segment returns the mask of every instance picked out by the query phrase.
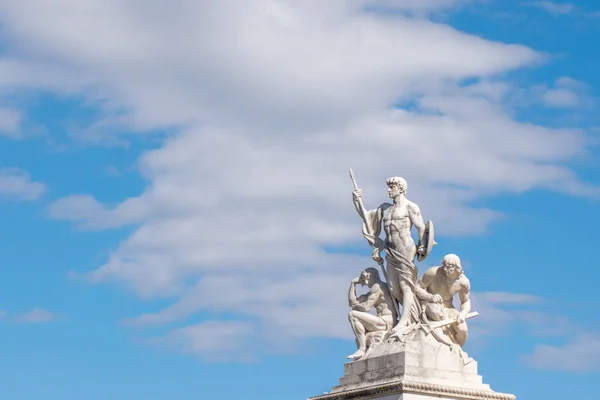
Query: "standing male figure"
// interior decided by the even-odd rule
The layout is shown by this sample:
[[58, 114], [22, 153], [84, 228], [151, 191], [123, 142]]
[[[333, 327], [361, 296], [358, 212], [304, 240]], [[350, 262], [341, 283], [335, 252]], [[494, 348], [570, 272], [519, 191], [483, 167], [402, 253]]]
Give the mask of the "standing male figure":
[[[396, 321], [397, 315], [387, 284], [380, 279], [377, 269], [373, 268], [367, 268], [361, 273], [359, 277], [352, 280], [350, 286], [348, 296], [349, 305], [352, 309], [349, 314], [349, 320], [354, 333], [356, 337], [356, 342], [358, 349], [354, 354], [347, 357], [350, 359], [358, 359], [363, 357], [367, 353], [366, 342], [366, 334], [373, 332], [388, 332]], [[356, 296], [356, 284], [369, 287], [370, 291], [359, 297]], [[376, 311], [376, 316], [369, 313], [374, 307]]]
[[[381, 251], [386, 251], [387, 281], [391, 295], [403, 306], [403, 313], [398, 323], [392, 330], [392, 337], [399, 337], [406, 332], [405, 328], [414, 322], [418, 322], [420, 315], [420, 306], [415, 294], [415, 288], [418, 272], [413, 260], [417, 254], [425, 255], [426, 250], [423, 241], [426, 228], [418, 206], [406, 198], [407, 186], [406, 179], [399, 177], [391, 177], [386, 180], [389, 196], [392, 200], [392, 204], [384, 203], [374, 210], [367, 211], [362, 202], [361, 190], [356, 188], [353, 192], [353, 200], [357, 211], [363, 220], [363, 234], [367, 240], [375, 249], [372, 255], [374, 260], [381, 264]], [[411, 235], [412, 225], [416, 228], [419, 240], [419, 246], [416, 245]], [[384, 241], [379, 237], [382, 227], [385, 233]]]
[[[453, 343], [457, 344], [462, 347], [466, 341], [468, 336], [468, 329], [464, 318], [471, 312], [470, 291], [470, 281], [463, 273], [459, 256], [452, 254], [448, 254], [443, 259], [441, 267], [433, 267], [426, 271], [418, 282], [419, 288], [425, 291], [419, 291], [419, 295], [425, 302], [425, 311], [428, 319], [435, 321], [441, 321], [447, 319], [456, 319], [456, 322], [447, 326], [444, 330]], [[460, 312], [454, 308], [453, 301], [453, 296], [459, 294], [460, 304]]]

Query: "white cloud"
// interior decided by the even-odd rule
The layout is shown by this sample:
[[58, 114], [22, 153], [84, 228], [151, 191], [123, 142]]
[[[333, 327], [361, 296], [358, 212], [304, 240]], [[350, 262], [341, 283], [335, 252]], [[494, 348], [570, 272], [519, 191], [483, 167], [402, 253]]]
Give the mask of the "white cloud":
[[533, 335], [539, 337], [559, 336], [567, 334], [571, 334], [579, 329], [579, 325], [574, 323], [562, 315], [558, 315], [555, 311], [546, 309], [552, 302], [534, 295], [500, 292], [474, 292], [472, 298], [473, 310], [477, 310], [481, 314], [469, 323], [471, 332], [469, 340], [471, 344], [480, 345], [486, 343], [495, 336], [509, 334], [512, 328], [518, 325]]
[[564, 77], [557, 78], [555, 84], [558, 87], [565, 88], [569, 88], [575, 90], [580, 90], [586, 88], [586, 85], [572, 78], [567, 76], [562, 76]]
[[[500, 72], [535, 60], [537, 55], [525, 47], [494, 43], [461, 34], [449, 27], [420, 20], [379, 18], [361, 13], [359, 7], [348, 5], [362, 3], [337, 0], [324, 3], [315, 1], [299, 2], [265, 0], [251, 4], [231, 0], [169, 3], [159, 1], [140, 9], [138, 0], [130, 0], [119, 4], [62, 0], [56, 3], [39, 2], [36, 14], [17, 2], [0, 2], [6, 35], [20, 39], [7, 45], [7, 56], [0, 65], [4, 71], [4, 84], [46, 88], [66, 93], [85, 89], [90, 97], [106, 99], [98, 104], [108, 109], [127, 110], [129, 114], [109, 117], [116, 124], [129, 123], [141, 129], [163, 125], [180, 125], [199, 120], [213, 124], [231, 121], [236, 127], [243, 118], [244, 127], [251, 128], [250, 123], [290, 128], [289, 122], [303, 123], [295, 130], [310, 128], [311, 124], [340, 123], [358, 111], [387, 105], [401, 93], [409, 95], [419, 88], [415, 84], [430, 86], [439, 80]], [[112, 29], [108, 33], [100, 21], [110, 21]]]
[[[347, 167], [353, 166], [369, 208], [386, 200], [384, 180], [390, 175], [404, 175], [409, 181], [409, 196], [420, 204], [425, 218], [434, 220], [440, 236], [482, 233], [502, 213], [471, 204], [501, 193], [520, 193], [537, 187], [577, 195], [598, 196], [598, 189], [582, 182], [566, 163], [586, 153], [591, 142], [584, 131], [560, 130], [515, 121], [502, 101], [514, 88], [500, 78], [513, 69], [537, 65], [544, 57], [527, 47], [488, 41], [427, 20], [385, 16], [362, 10], [367, 2], [261, 0], [249, 3], [230, 0], [167, 2], [64, 0], [37, 3], [35, 12], [21, 2], [0, 0], [0, 17], [7, 44], [4, 58], [0, 60], [0, 86], [82, 95], [102, 110], [104, 118], [91, 126], [95, 136], [114, 126], [137, 130], [168, 128], [175, 132], [160, 148], [146, 153], [139, 161], [139, 170], [149, 184], [141, 194], [111, 205], [99, 203], [92, 195], [80, 194], [60, 199], [50, 207], [51, 215], [96, 230], [135, 224], [137, 229], [89, 276], [94, 282], [125, 281], [142, 296], [172, 296], [173, 306], [132, 319], [130, 323], [145, 324], [181, 321], [202, 309], [241, 314], [269, 327], [256, 335], [348, 337], [345, 294], [349, 280], [370, 263], [367, 258], [326, 253], [324, 247], [365, 246], [351, 201]], [[413, 111], [392, 108], [392, 103], [415, 102]], [[443, 7], [455, 2], [427, 2]], [[190, 278], [199, 281], [187, 290]], [[475, 83], [465, 86], [463, 80], [472, 79]]]
[[536, 345], [530, 355], [523, 359], [536, 368], [546, 370], [555, 370], [573, 372], [588, 372], [600, 370], [600, 334], [594, 333], [586, 333], [578, 335], [563, 345], [556, 346], [541, 344]]
[[561, 3], [549, 1], [536, 1], [528, 4], [532, 4], [531, 5], [547, 11], [547, 12], [556, 16], [560, 15], [564, 15], [572, 13], [576, 8], [574, 4], [568, 3]]
[[536, 7], [543, 10], [556, 17], [561, 16], [565, 16], [578, 17], [580, 22], [582, 18], [595, 18], [600, 16], [600, 11], [588, 11], [584, 10], [580, 7], [572, 3], [568, 3], [549, 1], [533, 1], [525, 4], [531, 6]]
[[325, 262], [312, 266], [311, 270], [300, 271], [296, 270], [264, 273], [252, 271], [238, 271], [234, 274], [221, 273], [217, 271], [204, 277], [175, 304], [154, 314], [146, 314], [126, 321], [127, 324], [140, 326], [167, 323], [186, 319], [202, 311], [243, 315], [247, 317], [256, 317], [260, 319], [267, 330], [277, 332], [291, 339], [325, 336], [341, 338], [349, 338], [351, 333], [347, 325], [347, 299], [346, 295], [350, 280], [367, 266], [360, 267], [360, 261], [347, 256], [329, 258], [333, 265], [327, 266]]
[[19, 111], [13, 109], [0, 107], [0, 136], [4, 136], [15, 139], [19, 138], [21, 135], [20, 126], [22, 117]]
[[[251, 358], [267, 351], [279, 351], [302, 346], [301, 339], [308, 337], [327, 337], [351, 340], [353, 336], [347, 320], [348, 305], [346, 295], [350, 280], [353, 275], [350, 271], [326, 274], [322, 273], [292, 275], [283, 273], [270, 278], [250, 271], [239, 276], [224, 274], [205, 277], [178, 302], [156, 313], [144, 315], [125, 321], [127, 326], [144, 327], [167, 324], [192, 318], [199, 313], [209, 312], [215, 315], [233, 315], [246, 319], [261, 321], [260, 328], [249, 322], [240, 322], [241, 328], [237, 328], [233, 322], [211, 321], [173, 331], [165, 336], [151, 339], [153, 343], [172, 346], [205, 358], [219, 356], [226, 361], [233, 354]], [[536, 336], [555, 336], [573, 332], [576, 327], [564, 318], [539, 310], [540, 305], [547, 302], [543, 299], [532, 295], [498, 292], [477, 292], [473, 294], [473, 310], [479, 312], [480, 316], [469, 321], [470, 337], [467, 347], [472, 348], [487, 344], [495, 337], [509, 334], [513, 327], [525, 327]]]
[[174, 348], [183, 353], [191, 354], [212, 362], [227, 362], [233, 360], [239, 362], [252, 355], [247, 354], [246, 347], [249, 349], [257, 344], [251, 341], [254, 328], [251, 323], [239, 321], [210, 321], [174, 330], [164, 337], [158, 337], [147, 340], [148, 343], [156, 345]]
[[111, 217], [106, 213], [103, 205], [95, 200], [91, 195], [72, 195], [68, 197], [62, 198], [52, 204], [49, 209], [50, 216], [57, 219], [76, 221], [85, 220], [84, 227], [105, 227], [111, 225]]
[[43, 323], [53, 321], [57, 316], [51, 312], [41, 308], [37, 307], [26, 313], [19, 315], [15, 316], [15, 321], [21, 323]]
[[486, 292], [477, 294], [477, 300], [486, 305], [500, 305], [529, 304], [539, 304], [544, 302], [544, 299], [537, 296], [526, 294], [521, 294], [502, 292]]
[[556, 80], [553, 88], [542, 88], [542, 100], [545, 105], [550, 108], [575, 108], [593, 105], [595, 100], [586, 93], [587, 87], [580, 82], [568, 77], [562, 77]]
[[547, 106], [558, 108], [566, 108], [574, 107], [578, 106], [580, 102], [579, 97], [576, 93], [570, 90], [566, 89], [549, 89], [544, 95], [544, 101]]
[[0, 170], [0, 198], [5, 198], [23, 200], [34, 200], [40, 197], [45, 192], [45, 185], [41, 183], [32, 181], [29, 173], [17, 168], [4, 168]]

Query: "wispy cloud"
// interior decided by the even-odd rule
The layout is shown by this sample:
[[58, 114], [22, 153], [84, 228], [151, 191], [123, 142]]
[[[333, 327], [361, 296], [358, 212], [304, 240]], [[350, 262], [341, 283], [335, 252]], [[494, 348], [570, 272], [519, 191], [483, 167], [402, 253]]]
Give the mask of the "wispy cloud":
[[[527, 332], [537, 343], [530, 354], [520, 356], [523, 360], [536, 369], [555, 370], [574, 372], [587, 372], [600, 370], [600, 332], [584, 333], [588, 328], [580, 323], [571, 319], [567, 316], [556, 313], [553, 301], [535, 296], [509, 293], [486, 292], [488, 293], [473, 293], [473, 308], [479, 310], [481, 316], [473, 320], [470, 325], [473, 334], [467, 345], [481, 346], [489, 343], [494, 336], [510, 334], [511, 329], [518, 326], [520, 332]], [[544, 344], [545, 341], [563, 342], [559, 345], [552, 345]]]
[[600, 333], [596, 332], [594, 333], [585, 333], [579, 334], [573, 337], [565, 343], [560, 345], [553, 345], [539, 344], [535, 346], [531, 354], [523, 357], [523, 359], [535, 368], [546, 370], [555, 370], [571, 372], [587, 372], [600, 371]]
[[545, 337], [567, 335], [577, 331], [580, 327], [567, 318], [548, 309], [552, 301], [536, 296], [525, 294], [497, 292], [475, 292], [472, 297], [473, 309], [480, 311], [480, 316], [472, 320], [470, 324], [473, 333], [470, 340], [477, 345], [487, 344], [495, 336], [510, 334], [511, 330], [518, 325], [525, 329], [534, 337]]
[[574, 108], [590, 106], [594, 105], [594, 99], [588, 94], [586, 85], [571, 78], [567, 77], [562, 77], [557, 79], [553, 87], [548, 88], [542, 93], [542, 98], [546, 106], [552, 108]]
[[[147, 314], [124, 321], [125, 325], [138, 327], [163, 326], [193, 318], [200, 313], [208, 311], [219, 314], [236, 315], [243, 321], [209, 321], [173, 330], [165, 335], [150, 339], [149, 343], [195, 355], [208, 361], [234, 361], [237, 354], [242, 362], [266, 353], [297, 352], [303, 349], [303, 339], [328, 337], [351, 341], [353, 336], [346, 317], [348, 309], [343, 293], [347, 287], [347, 276], [331, 276], [327, 279], [323, 276], [311, 277], [314, 281], [301, 277], [296, 281], [289, 279], [267, 284], [263, 277], [244, 277], [224, 276], [220, 279], [207, 278], [177, 303], [154, 314]], [[569, 320], [547, 309], [552, 302], [534, 295], [504, 292], [477, 292], [472, 294], [473, 308], [481, 314], [469, 322], [470, 338], [467, 344], [468, 348], [478, 348], [486, 346], [499, 336], [511, 335], [514, 329], [524, 329], [540, 340], [574, 334], [580, 327]], [[225, 299], [214, 294], [225, 290], [229, 292]], [[261, 321], [260, 325], [248, 321]]]
[[544, 95], [543, 99], [546, 105], [556, 108], [575, 107], [580, 104], [580, 99], [578, 95], [572, 91], [568, 89], [549, 89]]
[[44, 323], [53, 321], [56, 317], [55, 314], [47, 310], [37, 307], [30, 311], [16, 316], [14, 318], [15, 321], [19, 323], [27, 323], [31, 324], [38, 323]]
[[598, 99], [594, 97], [591, 88], [587, 85], [568, 76], [562, 76], [550, 83], [536, 84], [516, 90], [514, 93], [511, 93], [508, 100], [512, 106], [526, 108], [534, 106], [549, 110], [556, 110], [561, 111], [560, 115], [567, 114], [581, 118], [589, 114], [593, 119], [594, 113], [594, 109], [598, 103]]
[[41, 183], [32, 181], [29, 172], [16, 168], [5, 168], [0, 170], [0, 199], [5, 198], [21, 200], [34, 200], [40, 197], [45, 191], [45, 185]]
[[16, 139], [21, 137], [20, 124], [21, 126], [22, 117], [20, 112], [16, 110], [8, 108], [0, 108], [0, 136], [3, 136], [11, 138]]
[[541, 9], [555, 17], [566, 16], [577, 18], [579, 22], [583, 21], [584, 19], [600, 17], [600, 11], [590, 11], [583, 8], [572, 3], [568, 3], [549, 1], [534, 1], [524, 4]]
[[240, 321], [209, 321], [171, 331], [165, 336], [152, 338], [146, 341], [147, 343], [163, 347], [173, 348], [180, 352], [193, 355], [211, 362], [242, 362], [251, 358], [252, 348], [258, 345], [255, 341], [254, 327], [251, 323]]
[[527, 4], [537, 7], [546, 11], [551, 14], [556, 16], [569, 14], [576, 10], [576, 5], [569, 3], [561, 3], [549, 1], [535, 1]]

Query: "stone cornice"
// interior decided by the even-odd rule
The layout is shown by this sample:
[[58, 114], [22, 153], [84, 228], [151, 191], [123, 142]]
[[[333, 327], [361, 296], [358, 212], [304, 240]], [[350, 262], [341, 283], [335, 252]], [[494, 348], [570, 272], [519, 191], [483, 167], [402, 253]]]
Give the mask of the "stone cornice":
[[511, 394], [499, 393], [491, 391], [477, 390], [465, 388], [453, 387], [449, 387], [427, 383], [411, 382], [403, 381], [370, 386], [322, 395], [309, 398], [309, 400], [359, 400], [385, 396], [394, 394], [409, 393], [416, 393], [428, 395], [445, 396], [458, 399], [473, 400], [515, 400], [517, 397]]

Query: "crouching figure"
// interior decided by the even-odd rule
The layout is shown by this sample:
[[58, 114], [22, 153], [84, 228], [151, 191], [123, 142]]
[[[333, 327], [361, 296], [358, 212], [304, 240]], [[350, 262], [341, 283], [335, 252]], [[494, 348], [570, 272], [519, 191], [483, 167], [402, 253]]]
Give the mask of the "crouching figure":
[[[428, 321], [445, 321], [452, 320], [452, 322], [441, 328], [445, 337], [449, 339], [451, 343], [462, 347], [468, 338], [468, 328], [465, 320], [471, 316], [470, 285], [468, 278], [464, 275], [459, 257], [453, 254], [449, 254], [444, 257], [440, 267], [433, 267], [426, 271], [419, 281], [417, 294], [424, 302], [424, 311]], [[457, 293], [460, 300], [460, 311], [454, 308], [453, 299]]]

